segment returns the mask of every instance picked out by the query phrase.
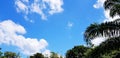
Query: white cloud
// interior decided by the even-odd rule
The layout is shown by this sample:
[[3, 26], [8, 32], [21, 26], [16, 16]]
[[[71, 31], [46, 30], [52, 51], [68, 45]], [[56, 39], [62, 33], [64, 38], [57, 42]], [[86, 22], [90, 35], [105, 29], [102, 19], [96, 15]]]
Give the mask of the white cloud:
[[51, 10], [49, 12], [50, 14], [59, 13], [63, 11], [63, 8], [61, 6], [63, 5], [63, 1], [61, 0], [42, 0], [47, 3], [49, 4], [47, 5], [49, 5]]
[[99, 8], [103, 7], [103, 2], [104, 4], [105, 0], [97, 0], [96, 4], [93, 5], [94, 8]]
[[40, 15], [43, 20], [46, 20], [48, 14], [51, 15], [55, 14], [56, 13], [61, 13], [63, 10], [62, 6], [63, 4], [63, 0], [35, 0], [31, 1], [27, 0], [15, 0], [15, 4], [17, 12], [18, 12], [22, 13], [26, 16], [33, 13], [38, 13], [36, 14]]
[[67, 24], [67, 28], [71, 29], [73, 26], [73, 22], [68, 22]]
[[28, 14], [28, 9], [27, 5], [25, 5], [22, 1], [18, 0], [16, 0], [15, 3], [15, 4], [17, 8], [16, 7], [17, 12], [25, 12], [23, 13]]
[[46, 19], [46, 17], [41, 8], [40, 9], [40, 5], [36, 3], [33, 3], [31, 6], [31, 12], [34, 12], [39, 14], [40, 16], [41, 14], [42, 19]]
[[0, 22], [0, 44], [4, 44], [11, 45], [18, 47], [20, 51], [23, 51], [21, 52], [27, 55], [31, 55], [37, 52], [39, 52], [43, 51], [43, 52], [47, 50], [46, 48], [48, 45], [47, 41], [45, 39], [41, 39], [39, 40], [36, 38], [27, 38], [23, 36], [26, 32], [25, 28], [22, 26], [13, 22], [14, 21], [9, 20], [5, 20], [5, 21]]
[[98, 37], [96, 38], [92, 40], [91, 41], [93, 45], [94, 43], [94, 46], [98, 46], [99, 45], [107, 39], [104, 37]]

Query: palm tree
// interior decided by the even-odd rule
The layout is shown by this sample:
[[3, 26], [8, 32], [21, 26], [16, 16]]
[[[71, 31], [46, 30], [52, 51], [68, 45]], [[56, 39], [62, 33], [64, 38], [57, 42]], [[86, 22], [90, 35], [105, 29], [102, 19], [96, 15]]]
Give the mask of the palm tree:
[[85, 40], [87, 43], [87, 44], [91, 45], [91, 40], [96, 38], [97, 37], [106, 37], [107, 38], [116, 37], [120, 36], [119, 32], [120, 34], [120, 22], [119, 21], [120, 19], [118, 19], [112, 22], [107, 22], [99, 24], [95, 23], [90, 25], [86, 30], [84, 34]]
[[[90, 25], [86, 30], [84, 34], [85, 40], [87, 43], [87, 44], [92, 45], [91, 42], [91, 40], [95, 39], [97, 37], [104, 37], [108, 39], [102, 43], [98, 46], [94, 48], [93, 49], [93, 50], [88, 53], [87, 58], [109, 58], [113, 57], [114, 58], [119, 57], [120, 53], [120, 43], [119, 45], [120, 41], [120, 19], [118, 19], [116, 20], [111, 22], [107, 22], [99, 24], [95, 23]], [[106, 0], [104, 4], [105, 11], [106, 10], [110, 10], [110, 16], [113, 17], [117, 15], [119, 15], [120, 17], [120, 0]], [[108, 56], [110, 57], [107, 57]]]
[[113, 57], [114, 58], [119, 57], [120, 53], [120, 43], [119, 45], [120, 41], [120, 19], [118, 19], [116, 20], [111, 22], [107, 22], [99, 24], [95, 23], [90, 25], [86, 30], [84, 34], [85, 40], [87, 43], [87, 44], [92, 45], [91, 42], [91, 40], [95, 39], [97, 37], [105, 37], [108, 39], [102, 43], [98, 46], [94, 48], [93, 49], [92, 51], [88, 52], [86, 58], [112, 58]]
[[106, 0], [104, 4], [105, 11], [106, 10], [110, 10], [110, 16], [113, 17], [116, 15], [120, 15], [120, 0]]

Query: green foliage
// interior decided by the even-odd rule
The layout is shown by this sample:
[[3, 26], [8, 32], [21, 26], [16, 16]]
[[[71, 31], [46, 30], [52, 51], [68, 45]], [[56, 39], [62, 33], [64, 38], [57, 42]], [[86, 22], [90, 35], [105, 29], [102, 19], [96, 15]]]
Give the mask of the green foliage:
[[120, 54], [117, 52], [112, 52], [115, 51], [120, 51], [119, 48], [120, 50], [120, 43], [119, 45], [120, 41], [120, 33], [119, 35], [120, 29], [120, 19], [118, 19], [116, 20], [111, 22], [107, 22], [99, 24], [94, 23], [96, 24], [91, 24], [86, 30], [84, 36], [87, 43], [91, 45], [91, 40], [95, 39], [97, 37], [107, 37], [107, 40], [99, 45], [99, 46], [92, 48], [92, 50], [89, 50], [85, 53], [86, 57], [87, 58], [114, 58], [119, 57]]
[[[90, 48], [85, 50], [81, 48], [77, 48], [79, 47], [75, 48], [75, 47], [72, 49], [67, 51], [66, 56], [66, 58], [119, 58], [120, 56], [120, 19], [117, 19], [117, 20], [110, 22], [106, 22], [98, 24], [96, 23], [92, 24], [85, 30], [84, 37], [87, 44], [93, 46], [93, 43], [92, 45], [91, 40], [95, 39], [97, 37], [106, 37], [107, 39], [106, 41], [102, 43], [98, 46], [93, 48], [91, 46], [91, 50]], [[106, 0], [104, 4], [105, 11], [106, 10], [110, 10], [109, 16], [110, 15], [112, 17], [117, 16], [115, 15], [119, 15], [120, 17], [120, 0]]]
[[120, 52], [120, 51], [116, 50], [113, 50], [109, 53], [104, 53], [106, 54], [102, 55], [102, 58], [116, 58], [116, 57]]
[[89, 58], [90, 55], [93, 49], [94, 48], [90, 48], [83, 54], [85, 54], [85, 58]]
[[120, 0], [106, 0], [104, 4], [105, 11], [106, 10], [110, 10], [110, 13], [109, 13], [111, 17], [113, 17], [117, 15], [120, 15]]
[[84, 58], [85, 57], [85, 53], [89, 48], [88, 47], [80, 46], [75, 46], [75, 47], [67, 51], [66, 56], [66, 58]]
[[63, 58], [61, 55], [60, 58]]
[[58, 54], [54, 52], [51, 52], [51, 54], [50, 58], [59, 58]]
[[32, 56], [29, 57], [31, 58], [44, 58], [44, 54], [43, 56], [41, 53], [37, 53]]
[[[119, 45], [120, 41], [120, 37], [112, 37], [114, 38], [109, 38], [109, 39], [102, 43], [98, 46], [94, 48], [93, 49], [93, 50], [88, 53], [87, 57], [94, 58], [102, 58], [106, 57], [110, 56], [108, 57], [113, 57], [115, 53], [116, 53], [120, 52], [120, 43]], [[116, 52], [117, 51], [119, 52]]]
[[20, 58], [20, 54], [19, 53], [17, 54], [13, 52], [7, 51], [3, 53], [1, 50], [1, 47], [0, 50], [0, 58]]
[[7, 52], [4, 53], [4, 56], [8, 58], [16, 58], [16, 53], [7, 51]]
[[[116, 19], [115, 21], [110, 22], [106, 22], [98, 24], [95, 23], [90, 25], [86, 30], [84, 34], [85, 40], [87, 43], [87, 44], [92, 45], [91, 42], [91, 40], [95, 39], [97, 37], [107, 37], [108, 40], [107, 40], [99, 45], [100, 46], [95, 47], [90, 50], [89, 50], [85, 53], [86, 57], [87, 58], [116, 58], [120, 57], [119, 54], [120, 56], [120, 43], [119, 45], [120, 41], [120, 19]], [[119, 15], [120, 17], [120, 0], [106, 0], [104, 4], [105, 11], [106, 10], [110, 10], [110, 16], [113, 17], [116, 15]]]
[[1, 58], [3, 53], [1, 51], [1, 47], [0, 50], [0, 56]]
[[62, 56], [60, 56], [56, 53], [55, 52], [51, 52], [51, 53], [50, 57], [46, 57], [40, 53], [37, 53], [32, 56], [29, 57], [31, 58], [62, 58]]

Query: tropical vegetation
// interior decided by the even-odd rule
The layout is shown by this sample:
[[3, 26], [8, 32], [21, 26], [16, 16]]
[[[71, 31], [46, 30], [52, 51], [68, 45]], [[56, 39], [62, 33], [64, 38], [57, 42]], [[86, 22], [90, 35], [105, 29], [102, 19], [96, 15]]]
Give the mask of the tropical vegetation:
[[[120, 58], [120, 19], [116, 19], [116, 20], [109, 22], [105, 22], [98, 24], [99, 23], [94, 23], [89, 26], [85, 31], [84, 36], [84, 38], [88, 46], [89, 47], [92, 49], [89, 49], [85, 52], [84, 53], [85, 56], [79, 57], [73, 57], [76, 58]], [[109, 10], [110, 12], [109, 14], [112, 18], [116, 16], [116, 15], [119, 16], [120, 16], [120, 0], [106, 0], [104, 4], [104, 6], [105, 10]], [[91, 41], [95, 39], [100, 37], [102, 37], [102, 38], [106, 40], [104, 41], [99, 45], [97, 46], [93, 46], [95, 45], [92, 43], [93, 42]], [[73, 49], [72, 49], [73, 51], [75, 50]], [[68, 54], [67, 52], [66, 54]]]
[[[81, 46], [75, 46], [71, 49], [67, 51], [65, 57], [68, 58], [119, 58], [120, 56], [120, 19], [116, 19], [116, 20], [108, 22], [99, 23], [98, 25], [98, 23], [94, 23], [87, 27], [84, 33], [84, 39], [87, 44], [87, 46], [79, 45]], [[112, 18], [116, 16], [116, 15], [119, 16], [120, 16], [120, 0], [106, 0], [104, 3], [104, 8], [105, 10], [109, 10], [110, 12], [109, 14]], [[20, 54], [19, 53], [17, 54], [13, 52], [7, 51], [3, 53], [1, 50], [1, 47], [0, 50], [0, 58], [20, 58]], [[51, 52], [51, 56], [50, 57], [46, 57], [41, 53], [37, 53], [35, 54], [30, 56], [29, 58], [62, 58], [62, 56], [60, 56], [56, 53], [55, 52]], [[101, 38], [106, 39], [101, 43], [99, 44], [101, 45], [96, 46], [92, 43], [92, 39], [93, 40], [100, 37], [103, 37]]]

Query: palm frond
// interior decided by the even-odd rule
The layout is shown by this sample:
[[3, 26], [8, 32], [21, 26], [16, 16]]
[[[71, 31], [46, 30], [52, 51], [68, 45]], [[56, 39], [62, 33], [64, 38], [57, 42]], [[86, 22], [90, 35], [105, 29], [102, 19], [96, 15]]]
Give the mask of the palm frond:
[[120, 15], [120, 0], [107, 0], [104, 2], [104, 6], [105, 10], [110, 10], [110, 16], [113, 17], [117, 15]]
[[116, 22], [107, 22], [99, 24], [94, 23], [96, 24], [91, 24], [86, 30], [84, 34], [85, 40], [85, 41], [89, 44], [91, 40], [97, 37], [116, 37], [120, 36], [120, 23], [118, 22], [114, 23]]
[[114, 4], [114, 2], [112, 1], [108, 1], [108, 0], [104, 2], [104, 6], [105, 10], [110, 9], [111, 9]]
[[120, 15], [120, 4], [117, 4], [113, 5], [113, 6], [110, 10], [110, 16], [113, 17], [117, 15]]

